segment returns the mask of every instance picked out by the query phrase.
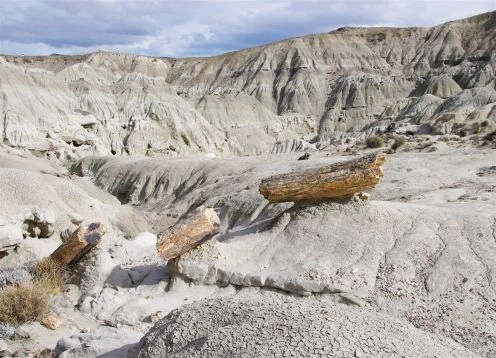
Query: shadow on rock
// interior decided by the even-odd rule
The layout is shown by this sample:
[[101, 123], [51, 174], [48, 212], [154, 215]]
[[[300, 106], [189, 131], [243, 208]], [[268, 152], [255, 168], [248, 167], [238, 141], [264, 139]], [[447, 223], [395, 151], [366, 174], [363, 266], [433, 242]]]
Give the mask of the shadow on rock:
[[105, 287], [111, 287], [130, 288], [142, 285], [155, 285], [162, 281], [168, 281], [167, 269], [166, 266], [155, 264], [151, 265], [141, 265], [128, 268], [124, 268], [119, 265], [115, 267], [105, 281]]

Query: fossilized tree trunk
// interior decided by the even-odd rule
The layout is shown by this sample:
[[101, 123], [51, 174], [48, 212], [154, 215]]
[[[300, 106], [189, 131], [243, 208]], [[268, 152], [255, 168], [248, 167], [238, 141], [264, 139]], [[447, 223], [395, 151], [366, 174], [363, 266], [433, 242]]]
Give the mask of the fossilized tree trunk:
[[348, 161], [336, 163], [322, 167], [295, 171], [290, 173], [273, 176], [262, 180], [259, 190], [262, 195], [272, 203], [280, 202], [327, 199], [351, 196], [356, 193], [370, 189], [376, 186], [383, 174], [381, 166], [385, 160], [384, 154], [372, 154], [360, 158]]
[[105, 232], [104, 224], [98, 223], [92, 223], [88, 226], [83, 226], [74, 231], [67, 240], [56, 249], [49, 257], [54, 260], [64, 267], [68, 266], [72, 266], [78, 262], [83, 257], [94, 247], [100, 243]]
[[202, 243], [211, 236], [219, 232], [220, 221], [215, 211], [211, 208], [207, 208], [194, 216], [188, 219], [179, 222], [161, 236], [157, 242], [157, 250], [160, 257], [166, 261], [179, 256], [194, 248]]

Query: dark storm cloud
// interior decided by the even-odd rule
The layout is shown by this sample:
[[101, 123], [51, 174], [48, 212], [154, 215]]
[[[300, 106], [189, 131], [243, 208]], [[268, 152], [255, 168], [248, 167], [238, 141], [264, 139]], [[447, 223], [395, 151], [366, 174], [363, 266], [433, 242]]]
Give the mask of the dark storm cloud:
[[267, 43], [290, 37], [319, 32], [326, 32], [341, 26], [350, 25], [429, 26], [453, 19], [465, 17], [496, 9], [496, 0], [380, 0], [371, 1], [365, 0], [274, 1], [250, 0], [179, 0], [175, 1], [157, 0], [20, 0], [16, 1], [0, 0], [0, 53], [77, 53], [103, 50], [166, 56], [185, 56], [208, 55]]

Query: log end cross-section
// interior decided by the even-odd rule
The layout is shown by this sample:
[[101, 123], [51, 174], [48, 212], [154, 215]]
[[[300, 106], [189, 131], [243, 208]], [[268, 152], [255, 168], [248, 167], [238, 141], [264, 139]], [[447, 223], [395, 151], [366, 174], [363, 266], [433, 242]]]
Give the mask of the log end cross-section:
[[104, 224], [99, 223], [92, 223], [89, 225], [80, 227], [73, 232], [70, 237], [55, 250], [49, 257], [63, 267], [73, 266], [93, 248], [99, 244], [105, 232]]
[[348, 161], [340, 162], [317, 168], [298, 170], [289, 173], [272, 176], [268, 178], [263, 179], [259, 188], [260, 193], [271, 203], [283, 202], [287, 202], [291, 201], [295, 202], [309, 200], [318, 200], [347, 197], [359, 192], [365, 191], [375, 187], [383, 175], [383, 172], [381, 167], [385, 160], [384, 154], [370, 154], [359, 158]]

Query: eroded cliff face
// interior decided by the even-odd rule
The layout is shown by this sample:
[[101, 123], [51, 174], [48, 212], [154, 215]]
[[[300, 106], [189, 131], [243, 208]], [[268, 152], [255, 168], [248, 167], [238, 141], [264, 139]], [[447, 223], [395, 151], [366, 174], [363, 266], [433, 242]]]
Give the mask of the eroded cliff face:
[[418, 125], [429, 122], [421, 131], [431, 133], [444, 133], [458, 130], [467, 125], [479, 128], [475, 122], [489, 119], [494, 122], [494, 72], [496, 63], [494, 58], [496, 13], [489, 13], [461, 21], [453, 22], [429, 29], [415, 28], [398, 29], [384, 28], [344, 28], [328, 33], [303, 37], [207, 59], [193, 59], [179, 60], [172, 64], [169, 80], [178, 87], [178, 93], [187, 98], [206, 98], [214, 96], [247, 94], [255, 98], [269, 110], [279, 115], [294, 113], [305, 115], [313, 120], [317, 132], [321, 138], [336, 131], [362, 131], [372, 127], [385, 128], [393, 121], [405, 121]]
[[72, 56], [24, 57], [0, 56], [0, 126], [4, 144], [34, 150], [64, 160], [91, 154], [136, 154], [173, 156], [200, 153], [246, 155], [268, 152], [274, 144], [301, 138], [323, 140], [337, 132], [369, 132], [391, 130], [402, 132], [439, 134], [488, 132], [496, 128], [496, 99], [495, 82], [496, 60], [496, 11], [430, 28], [343, 28], [329, 33], [306, 36], [208, 58], [169, 59], [106, 53]]

